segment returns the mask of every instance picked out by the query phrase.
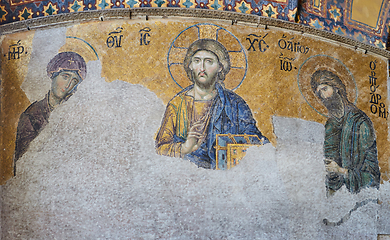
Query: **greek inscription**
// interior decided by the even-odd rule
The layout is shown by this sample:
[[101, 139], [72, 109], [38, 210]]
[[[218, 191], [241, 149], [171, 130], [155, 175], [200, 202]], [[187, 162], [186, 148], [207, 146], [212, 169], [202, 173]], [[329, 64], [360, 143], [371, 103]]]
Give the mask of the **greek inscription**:
[[376, 68], [376, 61], [371, 61], [370, 64], [370, 68], [373, 72]]
[[388, 112], [386, 110], [385, 105], [384, 103], [380, 103], [379, 106], [379, 117], [384, 118], [386, 118], [387, 120]]
[[119, 27], [114, 30], [116, 31], [113, 31], [108, 34], [109, 36], [106, 41], [106, 44], [108, 48], [111, 48], [116, 47], [114, 48], [122, 47], [121, 42], [122, 44], [122, 39], [123, 35], [121, 34], [123, 29], [122, 27]]
[[372, 104], [370, 108], [372, 113], [375, 114], [376, 114], [378, 109], [377, 106], [378, 105]]
[[248, 49], [246, 50], [251, 51], [255, 51], [257, 50], [261, 52], [265, 52], [269, 47], [269, 46], [265, 41], [265, 39], [268, 34], [268, 33], [263, 36], [254, 34], [249, 34], [246, 39], [249, 43], [250, 45]]
[[377, 104], [379, 104], [379, 100], [381, 100], [381, 95], [379, 94], [369, 93], [371, 94], [371, 98], [370, 103]]
[[139, 29], [140, 37], [140, 43], [141, 47], [143, 45], [149, 45], [150, 41], [149, 39], [150, 35], [149, 32], [152, 30], [148, 27], [146, 27], [144, 28], [140, 30]]
[[292, 70], [292, 66], [291, 62], [280, 60], [280, 70], [289, 71], [291, 71]]
[[[21, 40], [20, 40], [15, 44], [13, 44], [9, 46], [8, 56], [8, 60], [11, 60], [20, 59], [20, 58], [23, 53], [27, 54], [27, 50], [25, 53], [24, 50], [25, 50], [23, 46], [21, 44]], [[5, 54], [4, 56], [6, 56]]]
[[295, 61], [296, 58], [290, 58], [283, 55], [283, 53], [281, 53], [279, 57], [280, 61], [280, 70], [284, 71], [288, 71], [288, 72], [292, 70], [293, 69], [298, 69], [295, 67], [293, 67], [292, 62]]
[[287, 39], [287, 36], [283, 35], [281, 39], [278, 40], [278, 44], [279, 48], [283, 50], [287, 50], [293, 52], [301, 53], [303, 54], [307, 54], [310, 50], [310, 48], [301, 44], [300, 42], [294, 41], [294, 37], [290, 39]]
[[371, 75], [369, 76], [370, 84], [371, 85], [376, 85], [376, 82], [377, 78], [375, 76], [375, 72], [373, 71], [371, 71]]
[[388, 119], [389, 111], [387, 111], [386, 105], [380, 100], [382, 100], [382, 96], [376, 92], [380, 85], [377, 85], [377, 79], [375, 69], [376, 71], [376, 61], [371, 61], [369, 65], [369, 67], [371, 71], [369, 76], [368, 76], [370, 87], [369, 86], [370, 92], [370, 102], [369, 100], [371, 114], [372, 113], [376, 115], [377, 113], [379, 117], [382, 118]]

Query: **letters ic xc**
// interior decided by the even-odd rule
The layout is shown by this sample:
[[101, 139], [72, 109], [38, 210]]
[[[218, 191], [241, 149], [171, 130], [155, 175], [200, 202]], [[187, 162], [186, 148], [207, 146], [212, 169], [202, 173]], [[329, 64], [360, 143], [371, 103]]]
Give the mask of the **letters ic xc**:
[[150, 33], [151, 29], [148, 27], [146, 27], [144, 28], [140, 30], [139, 29], [140, 37], [140, 43], [141, 47], [143, 45], [149, 45], [150, 41], [148, 38], [150, 37], [149, 31]]
[[265, 52], [269, 47], [269, 45], [264, 40], [268, 33], [264, 35], [264, 36], [252, 34], [249, 34], [246, 39], [249, 43], [250, 45], [248, 49], [246, 50], [251, 51], [256, 51], [256, 49], [261, 52]]

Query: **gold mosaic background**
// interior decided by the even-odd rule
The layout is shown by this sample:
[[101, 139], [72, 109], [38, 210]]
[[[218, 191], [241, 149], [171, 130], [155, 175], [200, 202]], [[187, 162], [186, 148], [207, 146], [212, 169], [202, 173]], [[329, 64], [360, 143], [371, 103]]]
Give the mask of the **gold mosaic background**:
[[[310, 57], [317, 55], [326, 55], [339, 60], [348, 68], [356, 81], [358, 96], [356, 105], [371, 118], [377, 134], [378, 156], [383, 179], [387, 181], [388, 161], [390, 154], [388, 132], [388, 120], [370, 112], [370, 62], [376, 61], [376, 76], [379, 87], [377, 91], [388, 109], [387, 92], [387, 64], [386, 59], [361, 52], [353, 49], [300, 33], [284, 31], [280, 29], [265, 29], [254, 26], [225, 24], [207, 21], [228, 30], [219, 35], [223, 44], [230, 50], [239, 49], [240, 45], [232, 38], [233, 34], [243, 46], [248, 60], [248, 67], [245, 79], [235, 92], [245, 100], [251, 109], [260, 130], [276, 147], [277, 139], [273, 132], [272, 116], [279, 116], [304, 119], [324, 124], [327, 118], [321, 115], [308, 105], [298, 88], [297, 77], [300, 66]], [[143, 85], [156, 94], [165, 104], [181, 89], [172, 79], [168, 71], [167, 57], [171, 43], [183, 30], [198, 23], [207, 23], [198, 21], [170, 20], [148, 20], [91, 22], [77, 25], [67, 28], [66, 36], [83, 39], [95, 50], [102, 64], [102, 75], [108, 83], [117, 80]], [[2, 183], [12, 176], [12, 157], [16, 131], [19, 115], [31, 104], [20, 87], [26, 75], [34, 32], [7, 35], [2, 43], [2, 63], [3, 88], [2, 131], [3, 141], [1, 167]], [[88, 61], [97, 60], [95, 53], [86, 45], [74, 40], [75, 38], [67, 38], [66, 44], [59, 51], [76, 51]], [[20, 39], [28, 53], [18, 60], [12, 61], [6, 60], [10, 45], [15, 43]], [[304, 53], [281, 49], [278, 44], [280, 39], [296, 43], [309, 49]], [[115, 35], [121, 36], [121, 47], [108, 47], [107, 42], [110, 33], [121, 28], [121, 32]], [[238, 72], [227, 75], [225, 83], [228, 88], [232, 88], [238, 84], [244, 72]], [[178, 69], [171, 69], [183, 88], [191, 84]], [[189, 30], [177, 42], [195, 41], [196, 35]], [[291, 70], [284, 71], [280, 64], [283, 59], [291, 62]], [[142, 28], [148, 30], [147, 45], [141, 39]], [[239, 64], [244, 61], [243, 56], [235, 55], [231, 61]], [[180, 52], [170, 55], [180, 60]], [[259, 39], [251, 46], [254, 39]], [[260, 50], [259, 42], [263, 43]], [[210, 36], [214, 36], [211, 31]]]

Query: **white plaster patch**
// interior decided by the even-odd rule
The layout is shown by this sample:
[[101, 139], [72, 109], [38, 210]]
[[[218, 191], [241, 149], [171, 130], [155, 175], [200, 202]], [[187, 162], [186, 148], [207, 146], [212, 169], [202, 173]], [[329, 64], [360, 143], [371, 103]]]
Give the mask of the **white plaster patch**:
[[339, 226], [325, 226], [323, 219], [337, 223], [355, 207], [356, 203], [369, 199], [378, 199], [378, 190], [374, 189], [364, 189], [358, 194], [351, 194], [344, 188], [340, 189], [336, 194], [330, 197], [326, 197], [325, 180], [326, 174], [324, 164], [323, 146], [324, 136], [324, 127], [322, 124], [310, 122], [299, 119], [277, 117], [273, 117], [275, 130], [277, 137], [277, 161], [278, 167], [292, 204], [290, 207], [290, 237], [293, 239], [376, 239], [376, 219], [379, 205], [371, 202], [363, 206], [352, 212], [350, 218]]
[[32, 51], [30, 60], [28, 66], [28, 71], [26, 75], [25, 79], [21, 86], [21, 88], [25, 93], [30, 102], [34, 102], [43, 99], [46, 93], [50, 90], [51, 86], [51, 82], [50, 78], [46, 75], [46, 69], [47, 65], [52, 58], [57, 54], [60, 47], [65, 44], [66, 36], [66, 27], [60, 28], [55, 28], [43, 30], [36, 30], [33, 40], [32, 45]]
[[[389, 183], [382, 184], [380, 190], [364, 189], [358, 194], [351, 194], [344, 188], [336, 192], [334, 196], [327, 198], [325, 190], [325, 170], [323, 160], [324, 125], [298, 119], [274, 117], [274, 130], [277, 136], [277, 149], [270, 144], [259, 147], [251, 147], [239, 165], [227, 171], [218, 171], [202, 169], [185, 160], [157, 155], [154, 148], [154, 137], [159, 127], [165, 108], [161, 100], [143, 86], [130, 84], [122, 81], [106, 82], [100, 77], [101, 67], [100, 62], [88, 62], [88, 75], [71, 98], [53, 111], [47, 126], [31, 144], [28, 151], [17, 163], [17, 176], [7, 182], [2, 191], [2, 230], [4, 239], [127, 239], [295, 239], [376, 239], [377, 233], [389, 233], [387, 225], [390, 214], [390, 204]], [[370, 202], [352, 211], [350, 217], [339, 226], [325, 226], [323, 219], [336, 223], [352, 210], [359, 201], [379, 198], [382, 204]]]
[[158, 238], [169, 239], [287, 239], [289, 234], [289, 201], [276, 164], [275, 150], [271, 144], [260, 147], [252, 147], [239, 165], [228, 171], [218, 171], [202, 169], [185, 160], [157, 155], [154, 148], [154, 137], [159, 127], [165, 108], [160, 99], [142, 86], [129, 84], [121, 81], [107, 83], [100, 76], [100, 62], [88, 62], [88, 78], [83, 81], [76, 93], [52, 112], [50, 122], [40, 134], [31, 144], [28, 151], [17, 163], [17, 175], [5, 185], [4, 208], [6, 215], [3, 219], [6, 223], [3, 231], [5, 238], [18, 239], [43, 239], [50, 238], [67, 239], [72, 238], [103, 239], [154, 239]]
[[273, 116], [274, 132], [278, 139], [278, 141], [291, 142], [297, 143], [301, 141], [319, 144], [323, 144], [324, 138], [325, 130], [322, 124], [316, 122], [306, 121], [301, 119]]
[[380, 193], [379, 197], [380, 201], [380, 207], [378, 211], [379, 216], [378, 219], [378, 233], [383, 234], [389, 234], [390, 236], [390, 226], [389, 222], [390, 216], [390, 182], [384, 182], [380, 187]]

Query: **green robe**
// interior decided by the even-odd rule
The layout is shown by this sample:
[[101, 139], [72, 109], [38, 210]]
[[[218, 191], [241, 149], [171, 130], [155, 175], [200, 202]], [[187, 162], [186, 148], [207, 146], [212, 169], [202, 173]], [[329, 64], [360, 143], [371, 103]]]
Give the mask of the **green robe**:
[[331, 172], [327, 174], [326, 184], [327, 188], [335, 191], [345, 185], [348, 190], [353, 193], [358, 193], [362, 188], [369, 187], [374, 187], [379, 188], [380, 178], [380, 174], [378, 162], [376, 142], [376, 138], [372, 122], [366, 114], [351, 104], [346, 106], [346, 111], [343, 118], [337, 119], [333, 117], [329, 118], [325, 126], [325, 138], [324, 147], [325, 157], [334, 160], [339, 166], [348, 170], [348, 174], [345, 176], [341, 174]]

